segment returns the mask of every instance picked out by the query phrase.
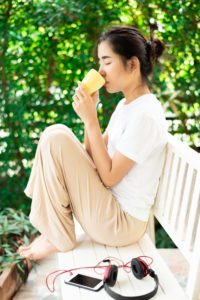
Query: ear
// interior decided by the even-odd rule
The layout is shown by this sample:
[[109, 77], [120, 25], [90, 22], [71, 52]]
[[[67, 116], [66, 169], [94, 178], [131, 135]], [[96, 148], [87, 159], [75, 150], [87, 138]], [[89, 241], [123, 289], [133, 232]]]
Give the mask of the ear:
[[136, 70], [136, 69], [140, 68], [140, 64], [139, 59], [135, 56], [134, 56], [130, 58], [128, 62], [129, 71], [131, 72]]

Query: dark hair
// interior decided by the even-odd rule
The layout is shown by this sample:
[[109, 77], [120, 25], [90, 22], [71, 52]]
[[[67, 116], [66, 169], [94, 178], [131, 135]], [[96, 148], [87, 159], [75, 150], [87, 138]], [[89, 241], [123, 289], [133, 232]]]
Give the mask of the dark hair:
[[153, 69], [153, 63], [158, 61], [158, 59], [162, 54], [165, 48], [165, 44], [157, 38], [155, 39], [151, 37], [149, 40], [144, 38], [144, 37], [137, 28], [128, 26], [123, 26], [119, 27], [113, 27], [108, 30], [101, 35], [98, 41], [98, 45], [99, 44], [104, 41], [108, 41], [110, 44], [114, 52], [120, 55], [125, 66], [127, 65], [127, 60], [134, 56], [138, 58], [140, 62], [140, 68], [141, 74], [144, 79], [148, 81], [148, 76], [152, 73]]

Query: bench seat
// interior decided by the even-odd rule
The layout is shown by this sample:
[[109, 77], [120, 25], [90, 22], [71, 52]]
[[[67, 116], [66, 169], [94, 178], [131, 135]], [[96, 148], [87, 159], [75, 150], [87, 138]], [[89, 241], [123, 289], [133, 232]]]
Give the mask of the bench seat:
[[[176, 279], [167, 266], [163, 259], [159, 254], [147, 233], [137, 244], [124, 247], [110, 247], [96, 243], [89, 238], [82, 230], [80, 226], [76, 223], [77, 243], [77, 247], [73, 250], [66, 253], [59, 253], [58, 256], [59, 269], [68, 269], [86, 266], [94, 266], [103, 259], [109, 256], [120, 258], [125, 262], [129, 261], [133, 258], [140, 256], [151, 256], [154, 261], [151, 266], [152, 268], [158, 276], [159, 280], [159, 288], [157, 294], [152, 298], [156, 300], [183, 300], [188, 299], [179, 285]], [[155, 284], [153, 279], [149, 276], [147, 276], [141, 280], [136, 279], [132, 273], [133, 272], [127, 273], [123, 269], [119, 269], [117, 281], [115, 285], [112, 289], [117, 292], [125, 296], [134, 296], [147, 293], [154, 289]], [[68, 285], [64, 283], [64, 278], [69, 275], [64, 274], [60, 276], [62, 300], [68, 299], [73, 300], [79, 300], [99, 299], [106, 300], [111, 298], [103, 289], [98, 292], [89, 291]], [[104, 270], [96, 270], [103, 274], [101, 275], [96, 274], [93, 269], [79, 270], [80, 273], [99, 278], [103, 278]]]

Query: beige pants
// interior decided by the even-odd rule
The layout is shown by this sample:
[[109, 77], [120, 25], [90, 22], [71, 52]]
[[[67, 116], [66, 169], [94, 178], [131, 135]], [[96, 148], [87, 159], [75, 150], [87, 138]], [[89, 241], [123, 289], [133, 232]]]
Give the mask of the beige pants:
[[60, 124], [48, 127], [43, 133], [39, 142], [30, 178], [25, 191], [26, 195], [32, 199], [30, 218], [31, 223], [55, 245], [57, 249], [64, 252], [74, 248], [76, 244], [73, 216], [77, 219], [86, 233], [94, 240], [100, 243], [112, 246], [124, 246], [135, 242], [142, 237], [146, 230], [147, 223], [136, 219], [122, 210], [119, 204], [114, 198], [110, 189], [106, 188], [102, 183], [94, 165], [91, 159], [79, 141], [68, 127]]

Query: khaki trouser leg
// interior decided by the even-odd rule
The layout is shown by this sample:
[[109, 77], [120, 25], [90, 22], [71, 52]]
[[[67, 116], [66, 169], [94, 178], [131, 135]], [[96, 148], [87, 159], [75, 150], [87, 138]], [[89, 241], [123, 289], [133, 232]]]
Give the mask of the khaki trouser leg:
[[139, 221], [126, 213], [121, 209], [119, 204], [114, 198], [110, 190], [103, 185], [99, 177], [92, 161], [87, 153], [70, 129], [63, 125], [54, 125], [47, 128], [42, 135], [37, 150], [34, 164], [28, 184], [25, 193], [32, 198], [32, 203], [30, 217], [31, 223], [42, 233], [61, 251], [66, 251], [75, 247], [75, 235], [74, 230], [73, 213], [83, 228], [95, 241], [112, 246], [124, 246], [136, 242], [144, 233], [146, 229], [146, 222]]

